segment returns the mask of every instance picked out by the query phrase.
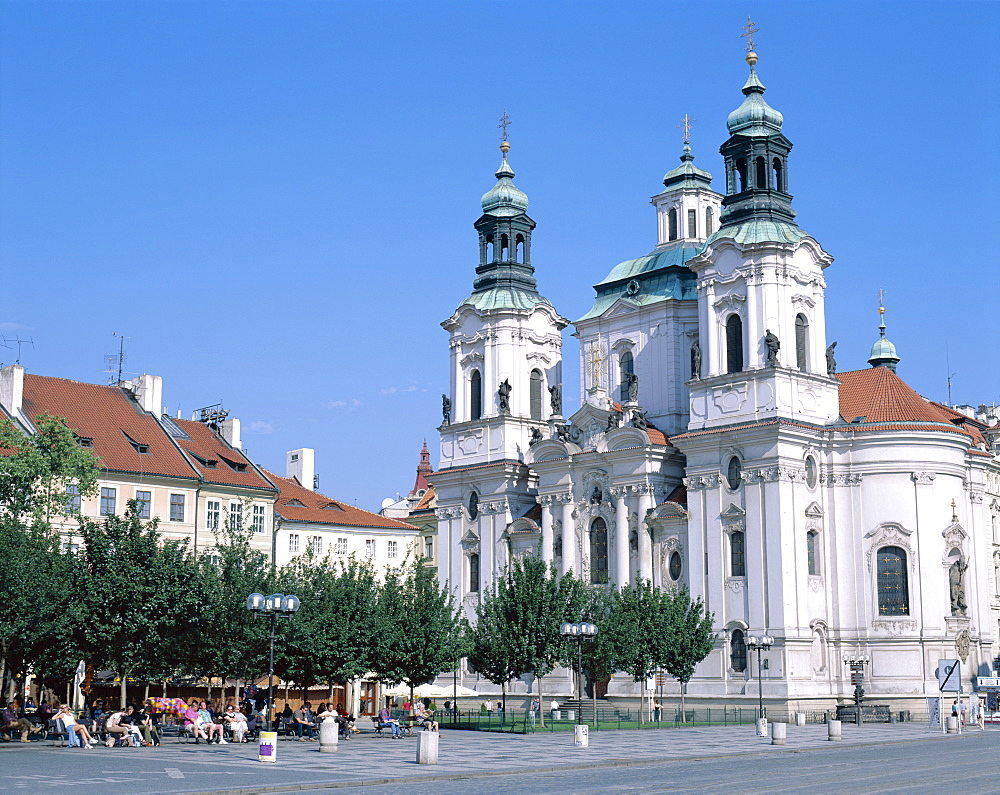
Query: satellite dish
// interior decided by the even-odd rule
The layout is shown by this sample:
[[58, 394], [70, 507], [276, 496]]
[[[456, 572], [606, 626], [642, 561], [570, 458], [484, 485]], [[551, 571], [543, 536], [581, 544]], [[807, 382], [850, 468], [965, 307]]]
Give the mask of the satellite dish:
[[388, 508], [397, 501], [393, 498], [386, 498], [382, 500], [381, 505], [382, 509]]

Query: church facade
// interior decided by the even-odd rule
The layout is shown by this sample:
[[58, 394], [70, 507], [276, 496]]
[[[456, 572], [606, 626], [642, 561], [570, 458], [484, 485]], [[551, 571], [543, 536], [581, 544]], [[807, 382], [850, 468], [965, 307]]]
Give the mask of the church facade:
[[[728, 117], [723, 194], [712, 189], [712, 176], [696, 166], [688, 143], [654, 203], [658, 245], [647, 255], [618, 264], [598, 285], [593, 307], [573, 324], [580, 341], [580, 409], [564, 418], [561, 391], [561, 333], [569, 324], [539, 292], [529, 254], [535, 223], [527, 214], [527, 196], [514, 186], [505, 143], [496, 186], [483, 197], [474, 291], [442, 325], [450, 334], [451, 382], [444, 403], [439, 469], [431, 476], [437, 499], [439, 573], [473, 619], [479, 595], [513, 556], [535, 554], [593, 583], [619, 585], [643, 579], [665, 588], [688, 587], [713, 612], [718, 641], [687, 688], [689, 697], [708, 703], [735, 703], [758, 696], [746, 638], [766, 633], [776, 640], [764, 656], [763, 695], [769, 703], [823, 710], [854, 695], [845, 656], [867, 656], [866, 687], [870, 699], [895, 703], [937, 695], [937, 660], [959, 657], [966, 691], [991, 670], [1000, 638], [1000, 465], [997, 428], [919, 396], [895, 373], [898, 357], [882, 323], [866, 369], [839, 373], [825, 326], [825, 276], [834, 259], [796, 222], [790, 189], [792, 143], [782, 134], [783, 116], [767, 104], [752, 51], [742, 104]], [[617, 677], [607, 684], [608, 697], [638, 695], [638, 685]], [[569, 694], [570, 677], [552, 679]]]

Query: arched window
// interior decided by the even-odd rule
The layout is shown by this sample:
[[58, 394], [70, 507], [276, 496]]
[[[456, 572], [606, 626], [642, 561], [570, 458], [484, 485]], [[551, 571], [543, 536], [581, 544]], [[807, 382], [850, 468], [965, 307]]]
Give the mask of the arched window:
[[728, 461], [726, 478], [729, 488], [735, 491], [742, 485], [741, 466], [741, 462], [739, 456], [733, 455]]
[[744, 633], [741, 629], [733, 629], [730, 634], [730, 665], [732, 670], [738, 672], [742, 672], [746, 670], [747, 662], [747, 652]]
[[739, 192], [744, 192], [747, 188], [747, 164], [745, 159], [741, 158], [737, 160], [735, 165], [738, 177], [738, 186]]
[[525, 263], [525, 243], [523, 235], [517, 235], [515, 239], [516, 243], [516, 248], [515, 261], [519, 263]]
[[695, 209], [689, 209], [687, 213], [687, 219], [688, 225], [687, 236], [690, 238], [697, 238], [697, 214]]
[[474, 491], [469, 494], [467, 502], [467, 508], [470, 520], [475, 521], [478, 517], [479, 510], [478, 507], [478, 493]]
[[480, 561], [478, 553], [470, 553], [468, 557], [469, 578], [468, 591], [472, 593], [480, 591]]
[[599, 517], [591, 524], [590, 535], [590, 579], [593, 584], [607, 583], [608, 579], [608, 552], [607, 527], [603, 518]]
[[486, 262], [494, 262], [495, 253], [494, 248], [494, 239], [492, 235], [488, 235], [486, 239]]
[[782, 170], [782, 164], [780, 158], [775, 157], [772, 162], [773, 186], [775, 190], [785, 192], [784, 182], [784, 178]]
[[808, 569], [809, 576], [820, 576], [819, 566], [818, 533], [816, 530], [810, 530], [807, 534], [806, 538]]
[[899, 547], [889, 546], [877, 550], [877, 585], [879, 614], [885, 616], [898, 616], [909, 615], [907, 561], [905, 551]]
[[733, 531], [730, 535], [730, 575], [734, 577], [746, 577], [745, 554], [745, 535], [743, 531]]
[[668, 239], [672, 241], [678, 239], [678, 222], [677, 211], [675, 208], [671, 208], [669, 212], [669, 237]]
[[482, 389], [481, 374], [478, 369], [474, 369], [470, 376], [470, 409], [469, 416], [470, 420], [479, 420], [482, 416]]
[[540, 371], [536, 369], [531, 371], [530, 376], [530, 418], [536, 420], [541, 420], [543, 416], [542, 375]]
[[509, 238], [507, 234], [501, 234], [501, 244], [500, 261], [508, 261], [509, 257]]
[[795, 320], [795, 331], [796, 361], [798, 369], [806, 372], [807, 366], [808, 326], [808, 322], [804, 315], [798, 314]]
[[811, 456], [807, 456], [805, 463], [805, 476], [807, 486], [811, 489], [815, 488], [818, 482], [818, 470], [815, 458]]
[[743, 347], [743, 336], [742, 321], [739, 315], [733, 314], [726, 320], [726, 341], [727, 373], [737, 373], [742, 371], [744, 366]]
[[620, 358], [620, 402], [625, 403], [628, 399], [628, 388], [629, 380], [628, 376], [634, 373], [634, 358], [631, 351], [625, 351]]
[[758, 156], [755, 161], [756, 179], [755, 187], [759, 189], [766, 189], [769, 187], [768, 182], [767, 166], [765, 158], [762, 156]]
[[709, 207], [705, 211], [705, 233], [706, 237], [710, 236], [713, 232], [714, 218], [713, 208]]

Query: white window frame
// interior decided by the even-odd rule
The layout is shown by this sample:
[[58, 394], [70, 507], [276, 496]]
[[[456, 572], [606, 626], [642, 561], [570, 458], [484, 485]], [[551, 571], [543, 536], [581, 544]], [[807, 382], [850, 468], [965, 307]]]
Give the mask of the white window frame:
[[292, 554], [298, 554], [300, 551], [300, 536], [296, 533], [290, 533], [288, 537], [289, 542], [288, 551]]
[[252, 507], [252, 525], [254, 533], [264, 533], [266, 526], [266, 505], [255, 503]]
[[394, 559], [398, 557], [398, 542], [390, 539], [387, 543], [387, 558]]
[[206, 529], [213, 531], [219, 530], [221, 517], [221, 502], [217, 500], [206, 500]]
[[335, 541], [335, 554], [340, 555], [348, 555], [348, 539], [345, 537], [338, 537]]
[[323, 555], [323, 537], [320, 535], [310, 536], [310, 549], [313, 554], [318, 555]]
[[239, 501], [230, 501], [229, 510], [230, 529], [234, 531], [241, 531], [243, 527], [243, 504]]
[[365, 539], [365, 552], [366, 558], [370, 559], [374, 559], [376, 556], [376, 539]]

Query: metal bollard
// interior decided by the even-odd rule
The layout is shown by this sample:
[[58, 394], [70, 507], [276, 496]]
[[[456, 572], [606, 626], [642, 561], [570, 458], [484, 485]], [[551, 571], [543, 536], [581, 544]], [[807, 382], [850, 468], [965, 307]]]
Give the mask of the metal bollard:
[[320, 725], [319, 732], [319, 751], [330, 753], [338, 751], [339, 733], [339, 726], [335, 719], [329, 717], [324, 719]]
[[786, 745], [787, 725], [788, 724], [775, 722], [776, 723], [772, 723], [771, 741], [772, 745]]
[[806, 713], [802, 712], [796, 712], [795, 715], [795, 720], [796, 726], [806, 726]]
[[958, 734], [958, 718], [954, 716], [948, 716], [946, 724], [946, 734]]
[[828, 741], [840, 741], [842, 738], [842, 725], [840, 720], [832, 719], [828, 721]]

